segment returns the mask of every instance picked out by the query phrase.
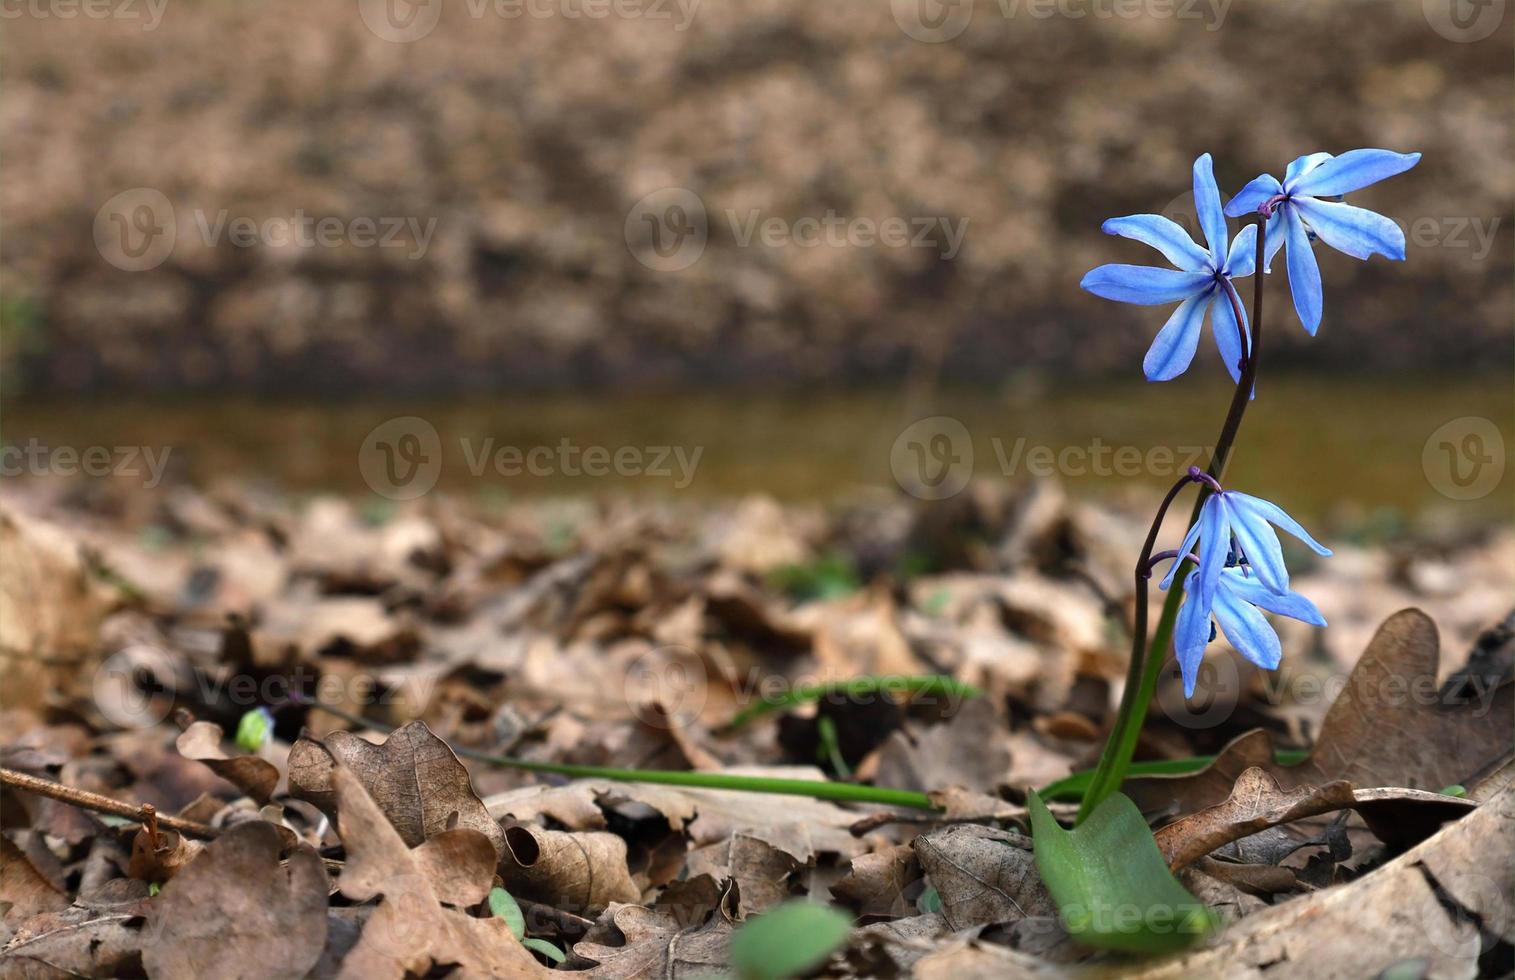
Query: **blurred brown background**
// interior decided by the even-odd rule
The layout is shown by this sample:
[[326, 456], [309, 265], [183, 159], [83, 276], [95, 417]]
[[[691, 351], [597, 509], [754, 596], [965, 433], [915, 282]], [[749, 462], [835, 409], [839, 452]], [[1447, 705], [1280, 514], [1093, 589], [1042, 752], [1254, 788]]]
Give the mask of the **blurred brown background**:
[[[976, 382], [1041, 371], [1133, 378], [1162, 315], [1093, 299], [1076, 288], [1084, 270], [1103, 261], [1161, 262], [1156, 253], [1100, 234], [1102, 218], [1132, 212], [1184, 213], [1190, 161], [1208, 149], [1227, 192], [1307, 151], [1380, 146], [1426, 154], [1417, 170], [1353, 198], [1410, 226], [1409, 261], [1360, 263], [1320, 248], [1328, 299], [1320, 338], [1307, 343], [1277, 283], [1265, 373], [1290, 364], [1364, 372], [1481, 373], [1507, 392], [1512, 350], [1512, 19], [1502, 0], [1376, 0], [1341, 4], [1306, 0], [982, 0], [813, 3], [800, 0], [511, 0], [504, 2], [113, 0], [107, 17], [62, 15], [63, 3], [27, 8], [3, 25], [4, 238], [0, 261], [7, 395], [93, 390], [375, 393], [709, 385], [718, 382], [888, 382], [913, 374]], [[904, 219], [927, 247], [742, 240], [753, 219], [826, 219]], [[705, 210], [706, 242], [690, 265], [658, 256], [649, 237], [691, 195]], [[292, 244], [261, 230], [239, 245], [232, 221], [335, 220], [333, 244]], [[1208, 340], [1194, 371], [1219, 376]], [[120, 248], [135, 235], [143, 255], [123, 263]], [[963, 233], [954, 252], [942, 225]]]

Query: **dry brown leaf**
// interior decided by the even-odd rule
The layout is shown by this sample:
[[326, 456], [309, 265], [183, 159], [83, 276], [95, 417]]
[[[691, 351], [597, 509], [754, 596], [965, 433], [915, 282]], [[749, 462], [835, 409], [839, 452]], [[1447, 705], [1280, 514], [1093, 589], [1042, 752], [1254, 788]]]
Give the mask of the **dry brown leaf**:
[[627, 865], [627, 848], [625, 840], [611, 833], [595, 832], [571, 833], [518, 825], [505, 830], [505, 850], [499, 864], [499, 872], [507, 889], [515, 896], [537, 901], [584, 916], [592, 916], [613, 903], [633, 903], [640, 900], [641, 892], [631, 878]]
[[645, 980], [649, 978], [689, 978], [724, 975], [728, 967], [730, 942], [735, 918], [736, 888], [728, 888], [721, 896], [715, 909], [704, 913], [694, 907], [611, 905], [585, 939], [573, 945], [573, 954], [596, 965], [584, 976], [598, 980]]
[[1185, 817], [1157, 831], [1155, 837], [1160, 850], [1172, 869], [1176, 871], [1225, 844], [1266, 828], [1305, 817], [1350, 807], [1355, 801], [1351, 785], [1343, 780], [1316, 786], [1304, 786], [1287, 791], [1281, 790], [1275, 778], [1256, 767], [1245, 770], [1237, 780], [1230, 796], [1223, 802]]
[[180, 754], [189, 759], [202, 762], [219, 776], [231, 783], [261, 805], [269, 802], [278, 783], [280, 775], [278, 768], [267, 760], [251, 755], [228, 757], [221, 747], [224, 732], [219, 725], [206, 721], [195, 721], [177, 737], [175, 744]]
[[1509, 753], [1511, 744], [1510, 718], [1515, 712], [1515, 684], [1482, 690], [1484, 701], [1462, 706], [1442, 703], [1435, 684], [1439, 659], [1437, 630], [1433, 622], [1418, 609], [1406, 609], [1384, 620], [1326, 716], [1307, 761], [1287, 768], [1274, 763], [1271, 738], [1259, 730], [1234, 739], [1205, 770], [1182, 776], [1150, 776], [1127, 780], [1122, 788], [1144, 811], [1156, 811], [1177, 803], [1180, 812], [1192, 812], [1224, 801], [1243, 771], [1254, 766], [1265, 769], [1285, 788], [1323, 784], [1340, 779], [1361, 787], [1401, 787], [1435, 791], [1475, 775]]
[[0, 906], [3, 910], [3, 923], [13, 928], [33, 916], [46, 912], [56, 912], [68, 907], [70, 902], [66, 895], [32, 864], [24, 852], [8, 837], [0, 837]]
[[974, 791], [991, 791], [1009, 775], [1011, 759], [1007, 731], [988, 698], [968, 699], [947, 722], [931, 727], [913, 738], [903, 730], [894, 732], [881, 749], [874, 780], [876, 785], [928, 792], [957, 786]]
[[760, 839], [745, 833], [736, 833], [726, 841], [711, 844], [693, 851], [687, 856], [686, 869], [688, 877], [708, 875], [717, 880], [729, 878], [737, 883], [742, 915], [752, 915], [769, 909], [790, 897], [790, 878], [804, 864], [789, 854]]
[[90, 668], [101, 648], [98, 638], [106, 601], [82, 560], [79, 543], [61, 527], [26, 515], [8, 506], [0, 509], [0, 550], [6, 557], [0, 564], [0, 658], [5, 664], [5, 692], [8, 705], [40, 703], [63, 692], [77, 690], [79, 679], [89, 680], [94, 673]]
[[203, 977], [303, 978], [319, 959], [326, 940], [328, 880], [321, 859], [309, 846], [295, 849], [286, 868], [279, 863], [280, 837], [273, 826], [256, 820], [234, 826], [210, 844], [202, 855], [176, 875], [148, 905], [148, 931], [157, 941], [145, 945], [142, 962], [153, 980], [198, 980]]
[[940, 894], [942, 914], [953, 931], [988, 924], [1009, 923], [1029, 916], [1055, 915], [1055, 907], [1036, 870], [1028, 837], [974, 824], [955, 825], [917, 838], [913, 844], [927, 878]]
[[43, 914], [29, 921], [11, 940], [0, 954], [0, 975], [18, 980], [54, 980], [58, 977], [110, 977], [140, 975], [143, 936], [140, 925], [143, 920], [141, 908], [107, 911], [74, 905], [59, 912]]
[[334, 772], [339, 765], [350, 768], [407, 844], [414, 846], [452, 827], [471, 828], [487, 836], [498, 855], [504, 848], [503, 834], [471, 787], [468, 772], [449, 746], [418, 720], [393, 731], [384, 742], [375, 744], [349, 732], [333, 732], [320, 742], [301, 737], [290, 750], [289, 781], [291, 795], [309, 801], [330, 816], [337, 817]]
[[852, 908], [859, 916], [913, 916], [915, 910], [906, 893], [922, 878], [924, 873], [914, 847], [908, 844], [889, 846], [880, 851], [853, 858], [847, 875], [830, 886], [832, 898]]
[[[454, 965], [466, 976], [529, 978], [547, 974], [513, 935], [502, 918], [479, 919], [443, 906], [436, 887], [437, 864], [465, 834], [479, 838], [474, 831], [459, 830], [430, 852], [426, 843], [412, 850], [365, 789], [360, 778], [344, 765], [332, 772], [332, 790], [337, 799], [339, 830], [348, 855], [338, 882], [343, 896], [362, 903], [379, 897], [380, 902], [364, 924], [358, 941], [342, 960], [340, 978], [400, 978], [410, 974], [424, 975], [435, 966]], [[487, 885], [474, 887], [457, 898], [475, 900], [487, 891]]]
[[1420, 977], [1472, 978], [1479, 974], [1478, 960], [1493, 938], [1515, 939], [1515, 921], [1510, 898], [1515, 882], [1515, 790], [1507, 790], [1415, 848], [1354, 882], [1326, 889], [1260, 911], [1239, 921], [1206, 949], [1154, 963], [1129, 975], [1145, 980], [1218, 976], [1242, 979], [1295, 975], [1307, 963], [1310, 977], [1332, 980], [1377, 976], [1392, 967], [1414, 962]]

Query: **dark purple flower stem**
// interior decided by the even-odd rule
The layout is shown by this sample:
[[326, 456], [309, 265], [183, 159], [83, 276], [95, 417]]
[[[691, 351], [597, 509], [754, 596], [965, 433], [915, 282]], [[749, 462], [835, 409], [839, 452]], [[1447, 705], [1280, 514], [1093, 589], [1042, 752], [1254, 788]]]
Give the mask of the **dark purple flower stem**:
[[[1182, 557], [1149, 647], [1147, 636], [1148, 620], [1148, 589], [1153, 547], [1164, 516], [1179, 492], [1191, 482], [1201, 484], [1188, 526], [1197, 521], [1205, 501], [1218, 489], [1254, 386], [1259, 363], [1263, 305], [1264, 248], [1267, 219], [1261, 212], [1257, 216], [1256, 259], [1250, 343], [1243, 342], [1246, 358], [1207, 471], [1194, 468], [1171, 488], [1161, 504], [1135, 568], [1135, 600], [1132, 648], [1127, 678], [1117, 716], [1079, 810], [1078, 821], [1085, 819], [1105, 798], [1118, 790], [1133, 756], [1145, 715], [1156, 689], [1183, 594], [1183, 581], [1192, 557]], [[1224, 284], [1239, 324], [1242, 319], [1239, 297], [1228, 279]]]

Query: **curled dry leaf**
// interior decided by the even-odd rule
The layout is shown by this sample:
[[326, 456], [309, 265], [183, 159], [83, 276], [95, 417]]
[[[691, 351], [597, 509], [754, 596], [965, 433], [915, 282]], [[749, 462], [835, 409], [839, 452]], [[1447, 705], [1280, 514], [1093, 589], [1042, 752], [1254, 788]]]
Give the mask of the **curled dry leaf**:
[[498, 856], [505, 846], [502, 831], [472, 788], [467, 771], [449, 746], [421, 721], [414, 721], [394, 731], [384, 742], [375, 744], [347, 731], [333, 732], [320, 742], [301, 737], [291, 749], [289, 760], [290, 793], [313, 804], [335, 819], [339, 814], [333, 774], [340, 764], [350, 770], [407, 844], [412, 846], [453, 827], [470, 828], [486, 835]]
[[206, 848], [203, 843], [185, 837], [174, 831], [165, 829], [150, 830], [144, 827], [134, 833], [128, 868], [129, 875], [136, 880], [152, 883], [166, 882], [194, 860]]
[[641, 891], [632, 880], [627, 865], [627, 845], [621, 837], [603, 832], [571, 833], [517, 825], [505, 830], [505, 848], [498, 871], [511, 894], [586, 916], [596, 914], [612, 903], [634, 903], [641, 899]]
[[[331, 772], [340, 832], [348, 856], [338, 881], [343, 896], [359, 902], [381, 899], [365, 923], [355, 944], [343, 959], [338, 977], [365, 980], [427, 974], [433, 967], [451, 964], [465, 976], [528, 978], [547, 975], [500, 918], [475, 918], [444, 906], [436, 885], [453, 877], [438, 869], [452, 855], [482, 854], [482, 847], [463, 844], [464, 836], [483, 837], [464, 828], [411, 849], [367, 791], [359, 776], [343, 765]], [[448, 899], [479, 901], [488, 890], [488, 881], [478, 871]]]
[[1126, 780], [1121, 789], [1145, 811], [1159, 810], [1177, 802], [1180, 812], [1192, 812], [1225, 801], [1242, 772], [1253, 766], [1267, 770], [1284, 789], [1343, 780], [1360, 787], [1401, 787], [1433, 791], [1462, 782], [1507, 756], [1511, 748], [1510, 718], [1515, 712], [1515, 684], [1494, 685], [1488, 678], [1472, 677], [1454, 694], [1436, 687], [1440, 645], [1435, 624], [1419, 609], [1406, 609], [1388, 618], [1380, 626], [1321, 725], [1319, 735], [1305, 763], [1283, 767], [1275, 763], [1271, 738], [1258, 730], [1232, 740], [1205, 770], [1182, 776], [1152, 776]]
[[158, 938], [143, 949], [143, 965], [153, 980], [197, 980], [202, 977], [303, 978], [319, 960], [327, 935], [328, 880], [320, 858], [310, 847], [298, 847], [289, 858], [287, 869], [280, 864], [280, 836], [272, 825], [251, 821], [235, 826], [209, 844], [203, 854], [167, 883], [147, 907], [148, 934]]
[[277, 767], [267, 760], [251, 755], [228, 757], [221, 747], [224, 733], [219, 725], [206, 721], [195, 721], [177, 737], [175, 744], [180, 754], [186, 758], [202, 762], [219, 776], [231, 783], [261, 805], [269, 802], [278, 783], [280, 775]]
[[967, 824], [951, 826], [917, 838], [913, 845], [928, 880], [941, 896], [941, 913], [954, 931], [982, 925], [1013, 922], [1023, 918], [1055, 914], [1055, 906], [1036, 869], [1028, 837], [982, 826]]
[[1225, 844], [1266, 828], [1305, 817], [1350, 807], [1354, 802], [1351, 784], [1344, 781], [1335, 781], [1317, 786], [1306, 786], [1287, 791], [1281, 790], [1276, 779], [1260, 768], [1246, 769], [1237, 780], [1230, 796], [1223, 802], [1190, 815], [1161, 829], [1154, 835], [1160, 850], [1172, 869], [1177, 871]]
[[1510, 897], [1515, 886], [1515, 790], [1508, 789], [1405, 854], [1353, 882], [1312, 893], [1260, 911], [1237, 922], [1213, 944], [1203, 950], [1161, 961], [1129, 975], [1146, 980], [1215, 976], [1255, 978], [1289, 975], [1307, 962], [1310, 976], [1327, 980], [1379, 976], [1393, 967], [1415, 963], [1417, 976], [1470, 978], [1479, 975], [1479, 959], [1499, 940], [1515, 940], [1515, 914]]

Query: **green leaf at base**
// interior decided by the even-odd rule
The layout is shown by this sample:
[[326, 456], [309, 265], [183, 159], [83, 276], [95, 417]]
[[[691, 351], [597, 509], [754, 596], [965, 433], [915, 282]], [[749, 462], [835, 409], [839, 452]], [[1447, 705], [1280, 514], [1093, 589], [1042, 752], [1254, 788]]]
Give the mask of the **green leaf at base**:
[[790, 901], [747, 922], [732, 936], [731, 961], [742, 980], [780, 980], [802, 974], [814, 968], [847, 940], [851, 926], [850, 918], [833, 908], [804, 901]]
[[492, 914], [505, 920], [511, 931], [517, 939], [523, 939], [525, 935], [525, 924], [523, 912], [514, 898], [504, 888], [494, 887], [489, 894], [488, 903]]
[[1067, 931], [1080, 942], [1096, 948], [1143, 953], [1160, 953], [1183, 949], [1200, 941], [1219, 925], [1219, 917], [1188, 892], [1171, 874], [1144, 819], [1130, 799], [1118, 793], [1107, 798], [1075, 830], [1065, 830], [1055, 819], [1039, 796], [1033, 792], [1028, 799], [1036, 866], [1058, 906]]
[[545, 940], [537, 938], [530, 938], [522, 940], [523, 946], [542, 955], [555, 964], [563, 963], [566, 959], [565, 953], [555, 945]]

